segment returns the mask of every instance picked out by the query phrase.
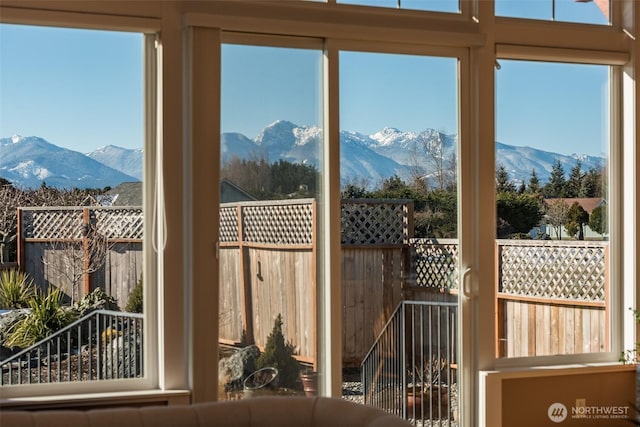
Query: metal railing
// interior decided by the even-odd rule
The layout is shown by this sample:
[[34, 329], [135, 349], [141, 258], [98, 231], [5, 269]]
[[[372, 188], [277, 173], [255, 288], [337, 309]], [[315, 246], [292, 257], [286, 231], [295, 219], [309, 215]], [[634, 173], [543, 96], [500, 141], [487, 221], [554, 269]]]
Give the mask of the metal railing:
[[458, 357], [457, 352], [457, 304], [442, 302], [403, 301], [396, 309], [362, 363], [361, 369], [364, 403], [384, 410], [410, 421], [415, 425], [425, 425], [425, 421], [432, 422], [438, 420], [440, 426], [447, 426], [457, 425], [458, 399], [456, 374]]
[[96, 310], [70, 324], [59, 331], [10, 357], [0, 361], [1, 372], [0, 385], [9, 385], [43, 383], [52, 383], [130, 378], [143, 377], [143, 314], [102, 310]]

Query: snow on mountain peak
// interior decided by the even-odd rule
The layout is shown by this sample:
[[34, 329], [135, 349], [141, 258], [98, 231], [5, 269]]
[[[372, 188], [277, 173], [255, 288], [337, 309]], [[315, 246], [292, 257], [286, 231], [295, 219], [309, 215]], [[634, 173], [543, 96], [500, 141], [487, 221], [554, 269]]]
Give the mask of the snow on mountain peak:
[[24, 138], [21, 136], [17, 134], [13, 134], [11, 138], [12, 143], [17, 143], [21, 142]]
[[387, 146], [392, 145], [396, 143], [405, 141], [409, 139], [413, 139], [418, 135], [414, 132], [403, 132], [396, 128], [390, 127], [384, 127], [383, 129], [371, 135], [370, 134], [370, 138], [375, 141], [381, 146]]
[[301, 127], [296, 127], [293, 129], [293, 133], [296, 138], [296, 145], [306, 145], [309, 143], [318, 142], [322, 136], [322, 129], [317, 126], [305, 126]]
[[277, 121], [265, 127], [261, 133], [254, 140], [259, 146], [276, 149], [285, 149], [294, 145], [295, 143], [294, 129], [298, 127], [294, 124], [285, 120], [277, 120]]
[[18, 163], [15, 167], [9, 169], [10, 172], [13, 172], [24, 178], [34, 177], [39, 180], [44, 180], [50, 176], [51, 176], [51, 172], [47, 168], [37, 164], [37, 163], [32, 160], [28, 160], [23, 162]]

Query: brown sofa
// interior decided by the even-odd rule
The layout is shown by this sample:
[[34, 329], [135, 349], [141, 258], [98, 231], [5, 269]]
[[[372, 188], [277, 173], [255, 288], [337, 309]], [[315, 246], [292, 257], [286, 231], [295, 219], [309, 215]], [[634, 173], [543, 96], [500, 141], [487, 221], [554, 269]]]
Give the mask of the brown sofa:
[[134, 408], [117, 408], [88, 410], [0, 411], [0, 427], [76, 427], [159, 427], [168, 426], [192, 427], [213, 426], [252, 427], [256, 426], [265, 427], [348, 427], [405, 427], [410, 425], [406, 421], [375, 408], [354, 403], [339, 398], [271, 397], [261, 397], [250, 399], [204, 403], [189, 405], [161, 406]]

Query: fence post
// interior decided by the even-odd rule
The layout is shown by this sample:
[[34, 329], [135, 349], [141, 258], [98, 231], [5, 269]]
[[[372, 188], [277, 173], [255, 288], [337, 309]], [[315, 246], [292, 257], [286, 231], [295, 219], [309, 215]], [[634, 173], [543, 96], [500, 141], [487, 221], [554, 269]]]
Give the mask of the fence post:
[[90, 253], [90, 246], [89, 242], [90, 236], [90, 219], [89, 210], [86, 206], [83, 210], [83, 234], [82, 238], [83, 254], [83, 285], [82, 294], [77, 298], [80, 299], [85, 295], [90, 294], [90, 277], [89, 273]]
[[406, 301], [401, 301], [400, 324], [400, 331], [403, 331], [400, 335], [400, 344], [399, 349], [396, 349], [400, 356], [400, 364], [401, 394], [402, 398], [401, 411], [401, 416], [403, 419], [407, 419], [407, 378], [407, 358], [406, 333], [407, 329], [406, 325], [407, 305]]
[[17, 256], [18, 268], [21, 272], [25, 273], [25, 245], [23, 229], [23, 225], [22, 216], [23, 212], [22, 208], [17, 208]]
[[494, 252], [495, 250], [495, 272], [494, 299], [497, 306], [496, 311], [495, 327], [496, 335], [495, 346], [496, 344], [495, 353], [496, 357], [502, 358], [506, 356], [506, 331], [504, 319], [505, 311], [504, 300], [499, 298], [501, 275], [501, 246], [495, 241]]
[[254, 322], [253, 315], [251, 285], [251, 279], [246, 277], [248, 276], [247, 271], [244, 242], [243, 216], [244, 212], [243, 207], [240, 203], [237, 207], [238, 232], [239, 260], [241, 274], [240, 275], [242, 294], [243, 314], [245, 338], [245, 345], [254, 344], [255, 342], [253, 323]]
[[313, 199], [311, 207], [312, 207], [312, 261], [311, 259], [312, 266], [312, 295], [314, 296], [312, 299], [313, 321], [312, 342], [313, 348], [312, 352], [313, 356], [313, 370], [316, 371], [319, 369], [318, 363], [317, 350], [317, 292], [317, 277], [318, 241], [317, 234], [318, 230], [317, 223], [317, 203], [315, 199]]

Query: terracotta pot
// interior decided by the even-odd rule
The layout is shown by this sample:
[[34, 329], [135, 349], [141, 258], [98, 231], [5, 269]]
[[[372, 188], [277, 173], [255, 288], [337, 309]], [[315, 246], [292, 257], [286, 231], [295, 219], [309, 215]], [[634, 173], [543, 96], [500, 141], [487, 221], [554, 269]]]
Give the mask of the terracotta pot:
[[300, 374], [300, 378], [303, 385], [304, 392], [307, 397], [312, 397], [317, 395], [317, 372], [309, 372]]
[[449, 399], [448, 388], [445, 386], [434, 386], [424, 389], [421, 387], [413, 387], [409, 386], [407, 389], [406, 400], [408, 418], [416, 418], [431, 417], [434, 419], [449, 417]]

